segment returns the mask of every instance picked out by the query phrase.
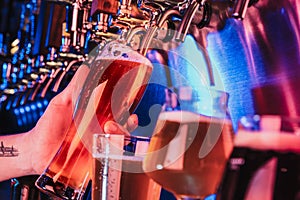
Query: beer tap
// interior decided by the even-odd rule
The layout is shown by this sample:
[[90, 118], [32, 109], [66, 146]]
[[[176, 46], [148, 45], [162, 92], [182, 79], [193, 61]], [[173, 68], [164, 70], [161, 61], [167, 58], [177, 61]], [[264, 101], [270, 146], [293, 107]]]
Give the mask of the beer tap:
[[[95, 17], [96, 17], [96, 20], [94, 24], [94, 30], [93, 30], [96, 36], [100, 36], [99, 39], [101, 40], [105, 38], [105, 37], [114, 37], [109, 29], [111, 18], [110, 14], [99, 12], [101, 13], [97, 13]], [[107, 33], [107, 36], [106, 35]]]
[[92, 1], [91, 0], [87, 0], [83, 3], [82, 8], [82, 15], [81, 13], [79, 28], [80, 26], [80, 41], [79, 43], [82, 50], [83, 52], [84, 50], [87, 38], [87, 34], [88, 32], [91, 28], [91, 24], [89, 20], [90, 18], [90, 13]]
[[96, 30], [103, 31], [101, 32], [106, 32], [108, 31], [109, 19], [109, 14], [102, 13], [98, 13], [100, 14], [97, 14], [97, 25]]
[[[145, 36], [142, 44], [141, 45], [141, 54], [145, 55], [153, 38], [154, 38], [158, 30], [162, 29], [168, 20], [172, 20], [172, 17], [175, 17], [181, 20], [175, 39], [182, 42], [187, 34], [187, 31], [197, 10], [198, 10], [201, 5], [204, 5], [205, 1], [200, 2], [196, 1], [171, 2], [170, 1], [166, 10], [166, 3], [159, 1], [154, 1], [155, 8], [158, 8], [157, 12], [153, 12], [152, 19], [153, 20], [150, 27]], [[149, 6], [142, 6], [141, 5], [142, 9], [149, 8]]]
[[97, 16], [97, 23], [102, 25], [94, 31], [95, 35], [94, 39], [98, 40], [100, 45], [100, 49], [110, 40], [117, 39], [131, 46], [134, 45], [132, 41], [135, 36], [140, 33], [144, 34], [150, 21], [149, 13], [142, 10], [138, 7], [138, 2], [129, 0], [127, 1], [122, 1], [120, 6], [117, 1], [110, 1], [111, 7], [105, 7], [106, 1], [95, 1], [97, 5], [97, 9], [93, 9], [92, 15]]
[[57, 77], [58, 77], [62, 70], [62, 65], [56, 65], [50, 68], [49, 76], [49, 79], [46, 84], [42, 90], [40, 94], [40, 97], [44, 98], [47, 96], [45, 95], [49, 93], [48, 89], [49, 91], [50, 86], [55, 79]]
[[131, 4], [131, 0], [122, 0], [121, 3], [120, 10], [120, 12], [119, 16], [122, 17], [126, 17], [130, 18], [132, 9]]
[[1, 95], [1, 100], [4, 100], [1, 103], [1, 107], [2, 109], [7, 111], [8, 109], [9, 111], [12, 106], [12, 105], [15, 95], [16, 94], [18, 90], [16, 86], [9, 85], [8, 87], [4, 89]]
[[117, 16], [120, 12], [119, 0], [106, 1], [94, 0], [93, 3], [91, 11], [91, 16], [93, 20], [94, 18], [93, 24], [92, 35], [90, 41], [90, 42], [94, 42], [98, 47], [100, 49], [102, 49], [107, 42], [113, 39], [114, 39], [118, 38], [120, 34], [120, 30], [124, 29], [117, 26], [114, 26], [115, 22], [113, 22], [113, 20], [118, 17]]
[[[91, 2], [87, 1], [77, 1], [72, 4], [72, 8], [71, 10], [68, 3], [66, 7], [67, 12], [66, 17], [66, 22], [62, 24], [62, 38], [60, 51], [58, 54], [57, 63], [52, 70], [49, 81], [43, 90], [41, 94], [42, 97], [46, 95], [47, 91], [57, 93], [68, 84], [62, 80], [66, 79], [71, 80], [65, 76], [73, 75], [82, 62], [85, 60], [84, 50], [86, 41], [86, 36], [87, 30], [91, 29], [91, 23], [88, 21]], [[71, 24], [69, 21], [68, 12], [72, 11], [72, 17]], [[71, 34], [73, 37], [71, 38]], [[73, 18], [76, 17], [76, 19]]]
[[69, 16], [68, 16], [70, 12], [71, 7], [68, 4], [65, 6], [66, 10], [66, 19], [64, 23], [62, 25], [62, 37], [61, 41], [60, 52], [69, 52], [70, 50], [71, 41], [70, 37]]
[[[46, 60], [40, 63], [43, 65], [36, 63], [36, 78], [33, 86], [29, 88], [30, 92], [26, 93], [25, 97], [23, 98], [22, 102], [34, 101], [38, 98], [43, 99], [51, 99], [58, 91], [60, 85], [63, 89], [63, 86], [61, 86], [61, 81], [70, 68], [68, 67], [69, 63], [73, 60], [83, 60], [83, 56], [81, 52], [81, 45], [77, 45], [73, 46], [75, 43], [78, 44], [77, 42], [74, 43], [70, 36], [73, 32], [71, 30], [69, 25], [71, 24], [68, 17], [71, 11], [77, 13], [79, 9], [71, 10], [70, 6], [73, 5], [68, 1], [59, 1], [59, 3], [63, 3], [65, 5], [66, 15], [66, 20], [62, 24], [62, 34], [61, 45], [58, 52], [58, 49], [52, 46], [48, 47], [48, 52]], [[79, 31], [77, 24], [76, 27], [76, 31]], [[66, 82], [64, 88], [67, 84]], [[71, 22], [74, 23], [74, 20]], [[76, 23], [78, 22], [75, 20]]]
[[38, 74], [37, 74], [33, 72], [32, 73], [27, 75], [24, 79], [21, 80], [22, 83], [26, 84], [26, 89], [23, 94], [19, 102], [19, 105], [16, 106], [22, 106], [29, 103], [31, 101], [30, 98], [30, 97], [32, 94], [37, 85]]
[[86, 22], [88, 22], [89, 14], [91, 5], [91, 1], [77, 0], [72, 4], [73, 13], [72, 11], [72, 16], [71, 29], [70, 27], [72, 38], [72, 46], [80, 52], [83, 48], [84, 47], [87, 29], [88, 27]]
[[246, 13], [250, 0], [237, 0], [233, 3], [235, 4], [233, 10], [232, 17], [233, 17], [240, 20], [244, 19]]
[[[215, 29], [219, 29], [220, 24], [220, 20], [222, 20], [232, 17], [239, 20], [243, 20], [245, 16], [247, 8], [258, 2], [258, 0], [228, 0], [223, 1], [201, 0], [198, 5], [194, 2], [195, 7], [190, 7], [190, 13], [196, 12], [192, 15], [196, 16], [193, 18], [189, 17], [188, 11], [187, 14], [182, 21], [187, 23], [182, 23], [178, 31], [178, 35], [177, 39], [182, 40], [180, 36], [184, 36], [188, 33], [188, 29], [185, 27], [183, 27], [183, 24], [193, 24], [198, 29], [204, 29], [200, 31], [199, 30], [197, 35], [191, 34], [196, 37], [199, 44], [200, 50], [202, 51], [206, 65], [208, 74], [209, 82], [211, 86], [215, 85], [214, 77], [210, 59], [207, 50], [207, 35], [211, 28]], [[217, 15], [218, 18], [212, 19], [212, 15]], [[180, 30], [185, 30], [182, 35], [179, 33], [183, 32]], [[214, 27], [216, 22], [217, 23], [217, 27]], [[222, 14], [223, 16], [219, 13], [225, 13], [227, 14]], [[209, 27], [206, 29], [202, 28]]]
[[53, 74], [53, 86], [51, 90], [56, 93], [57, 92], [59, 92], [67, 83], [75, 73], [78, 67], [79, 67], [83, 60], [79, 60], [75, 59], [71, 61], [70, 61], [67, 66], [62, 68], [61, 74], [59, 75], [57, 73]]
[[51, 70], [46, 68], [39, 68], [39, 71], [37, 80], [35, 88], [32, 93], [29, 97], [29, 100], [32, 101], [37, 100], [35, 99], [39, 96], [40, 90], [42, 90], [44, 88], [48, 81], [50, 77]]
[[143, 2], [139, 3], [135, 1], [123, 1], [119, 8], [118, 14], [113, 14], [111, 10], [116, 10], [114, 9], [108, 9], [98, 5], [98, 10], [101, 14], [105, 13], [109, 13], [112, 18], [108, 28], [107, 27], [108, 32], [102, 31], [98, 31], [97, 35], [101, 37], [102, 42], [106, 43], [111, 40], [117, 38], [133, 48], [134, 50], [138, 50], [140, 47], [141, 40], [151, 25], [151, 23], [156, 23], [156, 16], [162, 12], [158, 9], [164, 10], [165, 9], [162, 5], [154, 7]]
[[51, 73], [51, 68], [49, 68], [49, 64], [57, 64], [53, 61], [55, 60], [57, 56], [56, 50], [54, 47], [50, 48], [49, 47], [49, 52], [46, 57], [46, 58], [42, 55], [37, 56], [37, 57], [35, 61], [32, 65], [34, 66], [30, 72], [30, 73], [25, 74], [23, 78], [19, 80], [20, 84], [26, 84], [27, 86], [25, 90], [22, 93], [20, 100], [15, 106], [17, 107], [23, 105], [27, 104], [36, 100], [36, 97], [40, 91], [46, 83], [49, 78], [49, 74]]
[[76, 0], [73, 4], [73, 12], [72, 16], [71, 31], [73, 35], [72, 42], [72, 46], [75, 47], [79, 47], [76, 45], [78, 45], [77, 41], [78, 41], [77, 23], [79, 10], [80, 8], [81, 1], [80, 0]]
[[254, 4], [258, 2], [258, 0], [231, 0], [234, 2], [234, 5], [233, 9], [232, 14], [231, 16], [236, 19], [241, 20], [243, 20], [246, 14], [247, 8]]
[[209, 20], [211, 13], [210, 14], [208, 13], [209, 9], [209, 4], [205, 1], [207, 0], [200, 0], [202, 1], [195, 0], [197, 1], [192, 1], [186, 10], [180, 25], [177, 31], [177, 34], [175, 39], [179, 41], [184, 42], [184, 38], [185, 38], [188, 32], [188, 30], [192, 22], [197, 11], [201, 8], [203, 8], [203, 16], [201, 21], [199, 22], [198, 23], [198, 28], [201, 28], [205, 26], [209, 23]]
[[27, 84], [23, 82], [16, 84], [17, 90], [16, 94], [14, 95], [14, 99], [12, 103], [12, 107], [14, 108], [19, 106], [24, 92], [25, 92], [27, 88]]
[[34, 40], [35, 28], [35, 22], [36, 16], [39, 12], [39, 1], [33, 0], [32, 1], [26, 2], [22, 5], [22, 11], [20, 17], [20, 22], [17, 40], [16, 38], [11, 45], [12, 46], [11, 53], [13, 54], [11, 62], [3, 64], [2, 69], [6, 73], [4, 82], [1, 86], [3, 90], [3, 95], [10, 98], [2, 98], [2, 100], [9, 101], [11, 102], [6, 102], [7, 105], [11, 105], [11, 107], [15, 107], [19, 104], [21, 97], [28, 87], [21, 80], [29, 73], [31, 73], [32, 55], [32, 48]]
[[140, 9], [138, 6], [137, 2], [133, 2], [129, 1], [130, 5], [126, 8], [131, 12], [127, 12], [127, 15], [121, 15], [114, 21], [115, 23], [114, 25], [119, 27], [122, 31], [121, 39], [128, 45], [131, 46], [132, 49], [137, 50], [140, 48], [140, 44], [143, 37], [147, 31], [147, 30], [150, 25], [151, 21], [150, 17], [150, 12], [146, 12]]
[[[192, 1], [190, 5], [185, 12], [184, 16], [180, 25], [177, 32], [176, 39], [177, 40], [183, 42], [189, 30], [189, 28], [192, 23], [197, 25], [197, 28], [202, 28], [208, 25], [212, 14], [211, 7], [207, 1], [206, 0], [202, 0], [200, 1]], [[208, 75], [210, 85], [213, 86], [215, 85], [215, 82], [212, 68], [210, 60], [206, 51], [206, 49], [203, 49], [203, 53], [206, 64]], [[202, 16], [200, 21], [195, 21], [194, 17], [199, 9], [202, 9]]]

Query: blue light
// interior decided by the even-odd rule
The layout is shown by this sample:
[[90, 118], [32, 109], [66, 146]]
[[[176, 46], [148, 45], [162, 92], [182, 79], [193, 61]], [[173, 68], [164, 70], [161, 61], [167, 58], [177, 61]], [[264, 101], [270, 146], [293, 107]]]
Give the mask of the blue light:
[[16, 107], [18, 103], [18, 98], [16, 97], [13, 102], [12, 105], [12, 107]]
[[42, 108], [42, 104], [39, 102], [37, 102], [37, 106], [38, 108]]
[[28, 43], [27, 47], [26, 54], [30, 54], [31, 48], [32, 44], [31, 46], [31, 43]]
[[24, 108], [20, 108], [20, 113], [22, 114], [26, 113], [25, 112]]
[[29, 107], [31, 107], [31, 110], [35, 111], [36, 110], [36, 106], [37, 105], [33, 104]]
[[17, 75], [14, 73], [11, 74], [12, 82], [15, 83], [17, 82]]
[[24, 73], [25, 65], [22, 63], [20, 66], [20, 70], [18, 74], [18, 78], [20, 78], [20, 79], [24, 77]]
[[3, 80], [3, 82], [0, 86], [1, 90], [4, 90], [8, 85], [8, 81], [5, 77]]
[[15, 115], [17, 115], [17, 117], [20, 113], [18, 108], [15, 108], [14, 111]]
[[33, 114], [29, 113], [25, 116], [27, 116], [27, 123], [32, 123], [33, 121], [32, 115]]
[[208, 196], [204, 199], [207, 200], [215, 200], [216, 199], [216, 195], [214, 194]]
[[26, 96], [23, 96], [20, 101], [20, 105], [24, 105], [24, 104], [26, 100]]
[[23, 124], [21, 119], [19, 118], [18, 117], [17, 122], [18, 126], [22, 126]]
[[3, 35], [4, 34], [0, 33], [0, 49], [2, 49], [3, 45]]
[[26, 115], [22, 115], [22, 118], [23, 124], [27, 124], [27, 117], [26, 119], [27, 116]]
[[[254, 74], [252, 73], [250, 68], [245, 68], [245, 66], [249, 66], [247, 58], [247, 54], [244, 41], [246, 41], [246, 38], [242, 37], [246, 34], [241, 33], [240, 25], [238, 20], [227, 20], [226, 25], [222, 31], [214, 33], [210, 33], [207, 38], [209, 44], [207, 48], [212, 65], [214, 68], [214, 73], [218, 72], [220, 75], [220, 80], [224, 85], [225, 91], [229, 93], [229, 99], [228, 106], [231, 117], [233, 124], [235, 130], [237, 130], [238, 121], [242, 116], [249, 115], [253, 114], [254, 111], [251, 90], [252, 79], [250, 74]], [[259, 59], [262, 56], [253, 54], [253, 57], [257, 59], [255, 64], [257, 69], [259, 69], [259, 65], [261, 65]], [[260, 51], [252, 51], [258, 54]], [[247, 99], [247, 103], [245, 103], [244, 99]], [[262, 76], [258, 74], [257, 77]], [[242, 97], [244, 100], [240, 101]], [[261, 69], [264, 69], [263, 65]], [[256, 72], [261, 73], [263, 72]]]
[[5, 78], [6, 76], [8, 65], [7, 63], [3, 63], [2, 68], [3, 69], [2, 74], [2, 78]]
[[15, 56], [13, 56], [12, 61], [13, 64], [16, 64], [18, 60], [19, 59]]
[[26, 69], [26, 73], [29, 73], [27, 74], [31, 73], [32, 69], [31, 64], [30, 62]]
[[11, 104], [12, 102], [8, 100], [6, 107], [6, 110], [10, 110], [11, 106]]
[[43, 103], [45, 107], [46, 106], [47, 106], [49, 102], [47, 101], [49, 100], [44, 99]]
[[4, 95], [0, 97], [0, 102], [4, 102], [7, 98], [7, 97], [8, 96]]
[[26, 112], [30, 112], [30, 107], [29, 106], [25, 106], [25, 108]]
[[33, 120], [36, 121], [38, 120], [39, 116], [38, 117], [37, 112], [33, 112]]

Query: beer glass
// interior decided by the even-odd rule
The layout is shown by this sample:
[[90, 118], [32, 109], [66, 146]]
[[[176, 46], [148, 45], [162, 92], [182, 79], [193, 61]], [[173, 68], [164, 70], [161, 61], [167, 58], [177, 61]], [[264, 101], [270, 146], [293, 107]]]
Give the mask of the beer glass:
[[216, 193], [219, 184], [228, 158], [229, 158], [233, 144], [233, 133], [232, 124], [227, 111], [227, 101], [228, 97], [227, 93], [207, 88], [201, 88], [194, 91], [190, 88], [180, 87], [176, 93], [172, 93], [166, 97], [167, 102], [164, 106], [164, 110], [160, 114], [150, 143], [149, 150], [143, 163], [143, 168], [148, 176], [161, 185], [165, 189], [173, 193], [177, 199], [203, 199], [208, 196]]
[[93, 162], [92, 185], [92, 200], [114, 200], [118, 199], [133, 200], [159, 200], [161, 187], [145, 174], [142, 168], [142, 162], [146, 154], [149, 145], [150, 139], [149, 137], [130, 136], [118, 134], [94, 134], [93, 155]]
[[299, 138], [300, 117], [285, 117], [277, 115], [264, 115], [260, 116], [257, 115], [253, 116], [242, 117], [238, 131], [235, 140], [234, 148], [227, 165], [219, 192], [218, 199], [227, 200], [235, 200], [242, 199], [246, 200], [257, 199], [271, 200], [274, 199], [283, 200], [287, 199], [291, 200], [295, 200], [299, 199], [300, 189], [300, 136]]
[[36, 186], [49, 195], [59, 197], [65, 199], [80, 199], [85, 190], [90, 179], [90, 174], [92, 163], [91, 149], [92, 143], [92, 134], [96, 132], [103, 132], [103, 127], [106, 121], [112, 120], [120, 124], [125, 124], [129, 116], [136, 106], [142, 96], [152, 71], [152, 65], [150, 61], [129, 47], [117, 41], [114, 41], [107, 44], [98, 55], [90, 66], [90, 70], [77, 101], [73, 119], [62, 145], [48, 167], [36, 182]]

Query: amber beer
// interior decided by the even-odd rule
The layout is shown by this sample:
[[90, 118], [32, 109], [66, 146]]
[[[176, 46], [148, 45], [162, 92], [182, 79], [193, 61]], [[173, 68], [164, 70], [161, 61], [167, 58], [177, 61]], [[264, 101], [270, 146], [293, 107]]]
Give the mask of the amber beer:
[[[94, 165], [93, 170], [94, 170], [93, 175], [94, 174], [92, 181], [93, 188], [92, 193], [92, 200], [114, 200], [118, 199], [125, 200], [135, 200], [139, 199], [144, 200], [159, 200], [161, 187], [151, 179], [144, 173], [142, 169], [142, 165], [143, 157], [131, 156], [113, 156], [105, 157], [100, 155], [95, 157], [93, 160]], [[112, 167], [115, 163], [120, 163], [120, 168]], [[107, 174], [102, 174], [105, 172], [104, 168], [107, 168]], [[128, 169], [132, 169], [129, 172]], [[104, 164], [107, 163], [107, 166]]]
[[129, 200], [134, 200], [138, 199], [145, 200], [158, 200], [160, 196], [160, 191], [161, 187], [146, 175], [143, 170], [142, 164], [148, 149], [150, 138], [148, 137], [134, 136], [125, 136], [122, 134], [109, 134], [94, 134], [93, 147], [93, 158], [92, 191], [92, 200], [114, 200], [118, 199]]
[[[233, 132], [231, 122], [224, 119], [218, 119], [201, 116], [185, 111], [174, 111], [172, 112], [165, 112], [160, 115], [150, 143], [149, 152], [154, 152], [147, 154], [143, 167], [147, 174], [164, 188], [175, 194], [179, 197], [187, 197], [202, 198], [208, 195], [215, 193], [220, 182], [226, 162], [230, 155], [233, 144], [232, 143]], [[207, 151], [202, 151], [206, 149]]]
[[[102, 54], [93, 64], [77, 103], [77, 109], [75, 112], [73, 120], [66, 137], [60, 149], [48, 167], [36, 182], [37, 187], [46, 193], [66, 199], [77, 199], [83, 194], [91, 177], [91, 172], [92, 160], [90, 146], [92, 138], [92, 134], [96, 132], [103, 132], [103, 126], [106, 121], [113, 120], [121, 124], [126, 121], [130, 113], [135, 107], [142, 96], [145, 89], [145, 85], [149, 79], [152, 69], [151, 63], [144, 57], [128, 48], [116, 43], [107, 45]], [[104, 85], [100, 93], [98, 93], [91, 104], [91, 99], [94, 89], [100, 84]], [[96, 116], [97, 124], [92, 116], [94, 112]]]
[[[272, 199], [283, 200], [287, 199], [292, 200], [299, 200], [300, 184], [299, 174], [300, 170], [300, 140], [299, 135], [294, 134], [293, 132], [262, 130], [259, 131], [239, 130], [236, 136], [234, 148], [227, 165], [217, 199], [226, 200], [237, 200], [242, 199], [246, 200], [259, 199], [270, 200]], [[272, 121], [271, 125], [276, 127], [276, 122]], [[296, 122], [297, 126], [298, 127], [299, 122]]]

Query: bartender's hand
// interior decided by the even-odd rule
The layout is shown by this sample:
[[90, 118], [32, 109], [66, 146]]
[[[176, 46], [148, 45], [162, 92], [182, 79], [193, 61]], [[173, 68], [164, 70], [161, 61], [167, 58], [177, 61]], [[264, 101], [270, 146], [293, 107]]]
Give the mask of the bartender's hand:
[[[40, 174], [47, 167], [51, 160], [55, 155], [64, 139], [67, 130], [70, 125], [72, 120], [72, 116], [75, 106], [74, 100], [76, 100], [78, 96], [85, 79], [89, 71], [87, 67], [83, 65], [78, 70], [72, 80], [66, 88], [66, 89], [52, 99], [43, 115], [39, 120], [37, 124], [33, 130], [28, 133], [28, 137], [30, 138], [32, 146], [31, 156], [32, 166], [34, 173]], [[104, 126], [104, 131], [108, 133], [122, 133], [127, 134], [136, 128], [138, 124], [138, 120], [136, 115], [131, 115], [129, 118], [127, 123], [124, 127], [116, 123], [111, 121], [107, 122]]]

